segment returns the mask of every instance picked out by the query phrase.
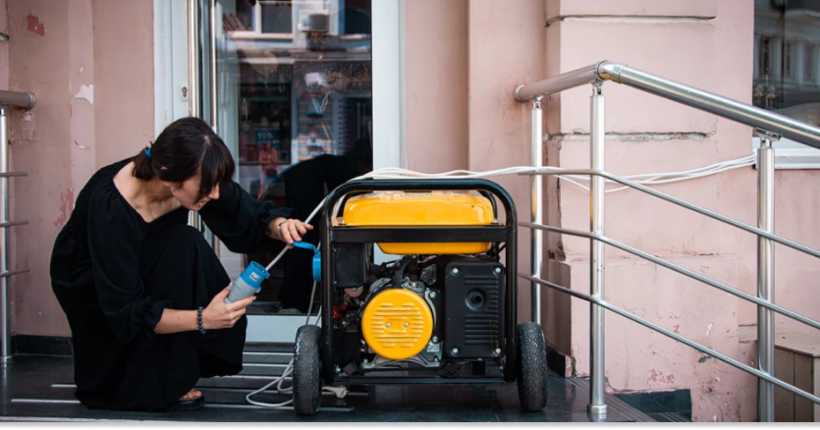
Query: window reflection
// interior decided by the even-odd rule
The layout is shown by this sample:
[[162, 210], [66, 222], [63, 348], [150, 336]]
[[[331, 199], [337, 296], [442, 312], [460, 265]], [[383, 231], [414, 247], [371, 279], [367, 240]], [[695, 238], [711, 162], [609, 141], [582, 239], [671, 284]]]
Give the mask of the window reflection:
[[[218, 53], [220, 108], [220, 130], [235, 156], [239, 167], [237, 180], [253, 197], [296, 209], [300, 219], [305, 219], [329, 190], [358, 175], [372, 170], [372, 121], [371, 0], [317, 0], [285, 1], [219, 0], [223, 18], [223, 42]], [[311, 288], [309, 251], [293, 250], [274, 269], [257, 303], [282, 301], [282, 307], [306, 310]], [[246, 255], [239, 258], [243, 267], [250, 261], [270, 261], [274, 255]], [[319, 235], [317, 227], [305, 239], [318, 245]], [[223, 260], [230, 272], [227, 255]]]
[[818, 52], [820, 45], [820, 2], [808, 0], [755, 0], [754, 45], [755, 60], [754, 64], [753, 105], [781, 113], [816, 125], [820, 116], [820, 84], [820, 56]]

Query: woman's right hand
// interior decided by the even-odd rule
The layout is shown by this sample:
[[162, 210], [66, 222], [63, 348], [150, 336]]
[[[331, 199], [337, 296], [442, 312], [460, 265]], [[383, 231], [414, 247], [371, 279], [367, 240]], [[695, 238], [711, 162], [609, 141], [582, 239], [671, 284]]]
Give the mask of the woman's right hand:
[[238, 301], [233, 303], [225, 303], [224, 301], [230, 292], [230, 290], [226, 288], [216, 295], [209, 304], [202, 312], [202, 320], [203, 328], [207, 330], [231, 328], [246, 312], [246, 307], [256, 299], [255, 295]]

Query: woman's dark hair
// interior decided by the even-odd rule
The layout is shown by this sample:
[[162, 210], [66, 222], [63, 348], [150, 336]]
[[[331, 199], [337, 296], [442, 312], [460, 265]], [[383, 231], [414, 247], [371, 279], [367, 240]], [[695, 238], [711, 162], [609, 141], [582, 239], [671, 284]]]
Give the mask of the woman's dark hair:
[[232, 155], [220, 137], [215, 134], [209, 125], [199, 118], [190, 117], [177, 120], [164, 129], [150, 148], [151, 158], [147, 155], [145, 149], [139, 152], [133, 159], [135, 166], [132, 175], [146, 181], [157, 178], [163, 181], [181, 183], [197, 175], [201, 177], [200, 191], [197, 197], [197, 202], [208, 195], [217, 185], [225, 187], [232, 179], [235, 167]]

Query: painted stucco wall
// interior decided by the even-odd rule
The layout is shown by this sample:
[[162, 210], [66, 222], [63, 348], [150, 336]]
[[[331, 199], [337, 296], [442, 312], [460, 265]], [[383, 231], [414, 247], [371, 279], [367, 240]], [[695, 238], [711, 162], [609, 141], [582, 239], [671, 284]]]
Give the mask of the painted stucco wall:
[[440, 172], [467, 168], [468, 155], [468, 49], [469, 43], [467, 22], [468, 0], [449, 0], [445, 2], [434, 0], [417, 0], [407, 3], [406, 14], [407, 35], [406, 42], [406, 52], [407, 122], [414, 125], [406, 129], [407, 141], [424, 143], [407, 145], [408, 169], [424, 172]]
[[12, 278], [13, 333], [18, 334], [69, 335], [67, 322], [51, 290], [48, 267], [54, 239], [71, 214], [76, 196], [90, 177], [98, 168], [137, 152], [153, 136], [153, 11], [151, 2], [115, 2], [94, 0], [49, 1], [45, 0], [7, 0], [9, 34], [7, 67], [9, 88], [34, 92], [37, 98], [37, 106], [28, 112], [13, 111], [11, 125], [11, 169], [29, 172], [29, 176], [11, 181], [12, 219], [29, 219], [29, 225], [13, 229], [12, 267], [31, 267], [32, 272]]
[[[7, 41], [0, 41], [0, 89], [4, 90], [8, 90], [8, 75], [9, 71], [8, 60], [8, 49], [9, 45]], [[0, 0], [0, 33], [8, 34], [8, 24], [6, 0]]]

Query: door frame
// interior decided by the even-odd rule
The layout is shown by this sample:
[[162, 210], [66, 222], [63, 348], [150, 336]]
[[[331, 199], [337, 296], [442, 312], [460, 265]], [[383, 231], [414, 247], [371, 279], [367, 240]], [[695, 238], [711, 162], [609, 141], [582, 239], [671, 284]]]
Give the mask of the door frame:
[[[372, 86], [373, 108], [373, 168], [398, 167], [406, 168], [406, 34], [405, 30], [406, 0], [372, 0], [372, 61], [373, 79]], [[156, 136], [174, 120], [188, 116], [188, 101], [182, 94], [182, 88], [187, 86], [188, 77], [187, 2], [178, 0], [154, 0], [154, 122]], [[293, 343], [297, 329], [304, 324], [306, 316], [264, 315], [249, 315], [246, 342]], [[208, 1], [201, 1], [201, 8], [208, 7]]]

